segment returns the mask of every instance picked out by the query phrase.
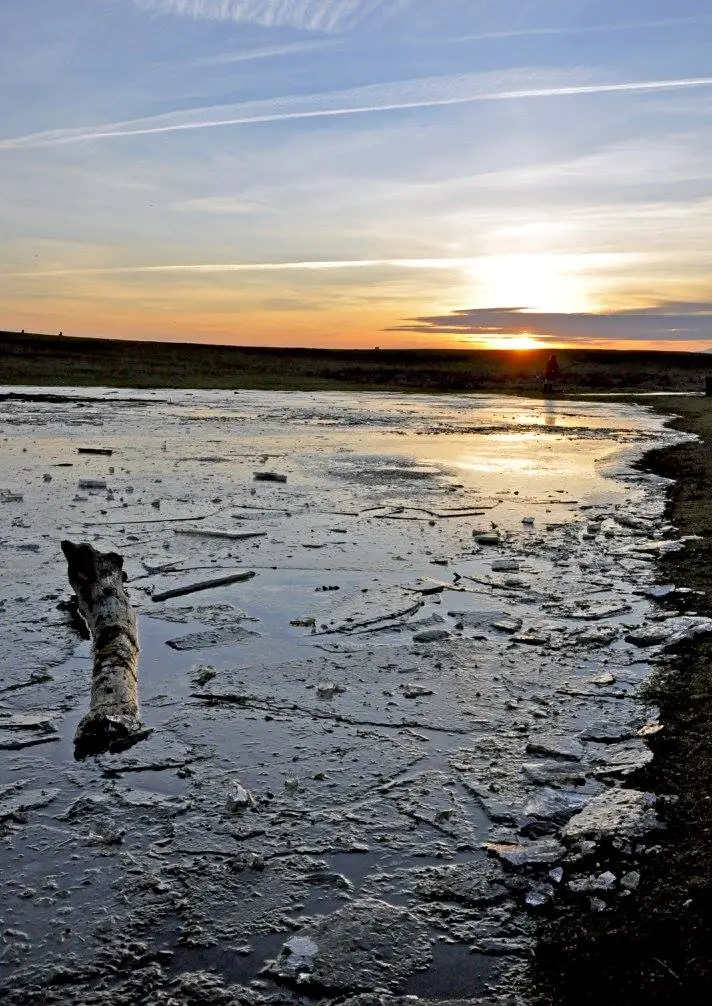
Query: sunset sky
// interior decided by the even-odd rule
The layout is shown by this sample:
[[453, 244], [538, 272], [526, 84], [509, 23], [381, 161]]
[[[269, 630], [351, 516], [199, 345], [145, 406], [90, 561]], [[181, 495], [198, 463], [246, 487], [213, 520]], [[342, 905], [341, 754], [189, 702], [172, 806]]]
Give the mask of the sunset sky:
[[343, 347], [564, 345], [706, 349], [712, 347], [712, 6], [705, 0], [191, 0], [20, 0], [0, 5], [0, 329], [217, 343]]

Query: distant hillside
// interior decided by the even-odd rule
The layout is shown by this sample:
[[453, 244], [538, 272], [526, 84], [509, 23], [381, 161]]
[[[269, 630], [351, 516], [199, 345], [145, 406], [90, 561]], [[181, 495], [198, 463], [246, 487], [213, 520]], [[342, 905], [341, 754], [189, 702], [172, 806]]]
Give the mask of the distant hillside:
[[[215, 346], [81, 338], [0, 331], [0, 384], [68, 385], [149, 388], [200, 388], [302, 390], [415, 390], [437, 392], [490, 390], [535, 392], [541, 389], [541, 377], [548, 351], [440, 350], [337, 350]], [[712, 371], [712, 361], [707, 353], [577, 350], [556, 351], [563, 371], [562, 389], [575, 391], [704, 390], [704, 377]]]

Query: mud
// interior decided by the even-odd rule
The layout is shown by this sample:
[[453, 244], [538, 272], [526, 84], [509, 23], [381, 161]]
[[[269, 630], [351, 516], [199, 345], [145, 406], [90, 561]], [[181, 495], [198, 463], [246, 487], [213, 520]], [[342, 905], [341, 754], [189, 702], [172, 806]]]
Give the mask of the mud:
[[[399, 1003], [405, 995], [436, 1002], [527, 1002], [541, 916], [566, 890], [586, 898], [593, 913], [636, 893], [629, 875], [657, 820], [653, 798], [624, 784], [648, 759], [659, 716], [640, 691], [668, 648], [712, 627], [704, 615], [668, 613], [654, 605], [655, 559], [680, 537], [664, 518], [665, 480], [633, 471], [630, 463], [646, 449], [678, 440], [648, 408], [612, 403], [549, 403], [504, 399], [162, 391], [55, 396], [50, 399], [7, 398], [1, 405], [3, 613], [5, 658], [0, 691], [0, 852], [3, 870], [1, 987], [7, 1003]], [[88, 699], [91, 645], [79, 639], [64, 607], [69, 597], [59, 542], [65, 536], [123, 554], [139, 625], [141, 707], [152, 735], [128, 752], [74, 762], [71, 738]], [[160, 603], [152, 599], [188, 585], [244, 572], [256, 576]], [[627, 879], [605, 867], [610, 843], [631, 860]], [[184, 521], [206, 529], [209, 534], [174, 535]], [[285, 475], [287, 481], [255, 480], [255, 471]]]
[[[619, 877], [622, 896], [604, 912], [591, 912], [589, 902], [600, 879], [591, 872], [555, 905], [541, 930], [532, 977], [537, 1004], [619, 1005], [641, 1000], [654, 1006], [676, 1002], [699, 1006], [708, 1003], [712, 994], [712, 960], [709, 949], [712, 938], [712, 805], [708, 783], [712, 769], [712, 694], [709, 687], [712, 644], [708, 634], [670, 647], [656, 664], [645, 696], [659, 708], [659, 722], [648, 731], [649, 758], [631, 778], [633, 786], [659, 794], [655, 811], [661, 823], [635, 860], [611, 843], [607, 863]], [[666, 514], [688, 537], [683, 548], [663, 554], [657, 562], [657, 586], [640, 590], [656, 602], [663, 627], [674, 623], [674, 618], [712, 615], [711, 531], [712, 523], [712, 409], [709, 397], [662, 399], [658, 407], [676, 415], [672, 427], [692, 436], [686, 443], [645, 455], [640, 468], [671, 478]]]

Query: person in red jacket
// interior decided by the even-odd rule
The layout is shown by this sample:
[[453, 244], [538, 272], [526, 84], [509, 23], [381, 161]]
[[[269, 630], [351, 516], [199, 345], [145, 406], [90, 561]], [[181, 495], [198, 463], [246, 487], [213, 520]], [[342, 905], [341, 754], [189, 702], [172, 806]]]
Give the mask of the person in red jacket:
[[555, 382], [559, 378], [561, 371], [556, 354], [552, 353], [548, 358], [545, 369], [543, 387], [545, 393], [550, 393], [554, 390]]

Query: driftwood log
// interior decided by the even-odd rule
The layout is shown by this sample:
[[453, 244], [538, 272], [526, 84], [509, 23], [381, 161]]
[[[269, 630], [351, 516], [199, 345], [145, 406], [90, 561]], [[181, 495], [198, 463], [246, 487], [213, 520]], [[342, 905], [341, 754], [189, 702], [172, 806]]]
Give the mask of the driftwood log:
[[123, 750], [145, 737], [150, 732], [140, 723], [137, 666], [139, 649], [135, 616], [124, 587], [123, 557], [114, 552], [102, 553], [89, 544], [75, 544], [66, 540], [60, 543], [68, 564], [68, 579], [76, 595], [78, 610], [88, 627], [93, 641], [93, 671], [90, 710], [79, 723], [74, 737], [75, 757], [79, 758], [108, 751]]

